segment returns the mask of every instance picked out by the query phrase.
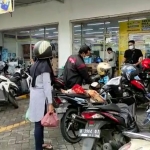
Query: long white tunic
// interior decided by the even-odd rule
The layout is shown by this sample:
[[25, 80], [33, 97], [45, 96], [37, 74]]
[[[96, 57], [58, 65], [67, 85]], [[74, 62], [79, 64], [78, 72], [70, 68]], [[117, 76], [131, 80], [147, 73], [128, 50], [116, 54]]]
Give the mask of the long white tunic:
[[29, 112], [29, 120], [32, 122], [37, 122], [41, 120], [43, 118], [45, 109], [45, 103], [46, 105], [48, 101], [48, 104], [51, 104], [52, 102], [52, 94], [51, 90], [52, 91], [50, 75], [49, 73], [44, 73], [42, 74], [38, 76], [37, 76], [36, 80], [35, 87], [30, 86], [30, 95]]

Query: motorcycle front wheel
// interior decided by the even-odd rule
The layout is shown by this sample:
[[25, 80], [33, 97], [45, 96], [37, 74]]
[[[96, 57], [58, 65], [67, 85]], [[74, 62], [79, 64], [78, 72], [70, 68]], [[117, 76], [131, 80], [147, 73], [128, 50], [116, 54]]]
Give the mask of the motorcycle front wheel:
[[[81, 139], [78, 135], [78, 133], [79, 129], [84, 128], [85, 128], [85, 125], [77, 122], [71, 119], [73, 118], [71, 116], [74, 114], [78, 115], [78, 113], [77, 109], [71, 108], [69, 108], [63, 116], [61, 120], [60, 128], [61, 130], [62, 135], [66, 141], [72, 144], [78, 143]], [[70, 136], [69, 132], [73, 133]]]

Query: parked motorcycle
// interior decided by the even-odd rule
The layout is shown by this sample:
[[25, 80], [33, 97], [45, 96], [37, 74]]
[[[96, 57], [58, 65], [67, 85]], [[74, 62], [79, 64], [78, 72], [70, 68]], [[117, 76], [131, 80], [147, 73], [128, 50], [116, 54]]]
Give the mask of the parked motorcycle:
[[[126, 65], [122, 70], [122, 76], [111, 79], [103, 88], [103, 92], [107, 93], [106, 94], [106, 99], [108, 99], [113, 103], [124, 103], [123, 107], [121, 106], [117, 107], [118, 104], [109, 104], [105, 106], [96, 106], [89, 108], [84, 112], [81, 113], [83, 120], [83, 118], [88, 121], [85, 129], [81, 129], [79, 133], [80, 137], [84, 137], [83, 146], [82, 150], [92, 150], [101, 149], [106, 150], [104, 149], [111, 150], [118, 150], [123, 144], [128, 142], [122, 133], [123, 131], [128, 130], [126, 131], [131, 130], [135, 132], [138, 132], [139, 130], [134, 118], [135, 114], [135, 107], [131, 107], [131, 109], [129, 109], [128, 105], [130, 106], [134, 106], [135, 102], [136, 102], [133, 94], [128, 95], [128, 90], [130, 86], [128, 87], [129, 82], [130, 84], [133, 89], [141, 91], [146, 98], [147, 91], [146, 93], [145, 89], [143, 84], [136, 79], [139, 72], [137, 71], [135, 67], [131, 65]], [[110, 94], [110, 98], [109, 99], [108, 94]], [[105, 132], [108, 131], [107, 135]]]
[[121, 104], [111, 104], [99, 106], [90, 107], [85, 111], [81, 113], [82, 118], [84, 118], [87, 122], [85, 129], [80, 129], [79, 132], [79, 136], [83, 138], [83, 143], [82, 150], [117, 150], [123, 145], [129, 141], [122, 135], [122, 131], [127, 131], [138, 132], [139, 130], [134, 118], [130, 112], [130, 111], [127, 105], [125, 104], [119, 103]]
[[[78, 115], [80, 116], [82, 111], [84, 111], [88, 106], [88, 102], [90, 102], [90, 98], [92, 97], [82, 94], [58, 94], [57, 97], [61, 98], [59, 99], [63, 99], [67, 102], [66, 103], [62, 103], [62, 107], [64, 110], [64, 105], [68, 106], [66, 111], [63, 115], [61, 119], [61, 124], [60, 129], [61, 127], [61, 132], [65, 140], [71, 143], [76, 143], [80, 141], [81, 139], [76, 132], [78, 132], [80, 128], [86, 127], [85, 126], [85, 122], [80, 123], [76, 121], [72, 118], [72, 115]], [[97, 103], [93, 103], [93, 105], [97, 105]], [[70, 131], [72, 131], [72, 133], [70, 136]], [[92, 88], [92, 83], [90, 87]], [[96, 87], [94, 86], [93, 88], [95, 89]], [[98, 87], [97, 87], [98, 89], [100, 88]]]
[[13, 91], [18, 89], [18, 88], [15, 83], [12, 82], [2, 74], [4, 74], [5, 63], [1, 61], [0, 62], [0, 105], [6, 105], [10, 104], [14, 106], [15, 110], [16, 109], [18, 108], [18, 104], [13, 93], [15, 92]]
[[145, 58], [147, 59], [142, 60], [141, 65], [142, 71], [139, 75], [140, 79], [141, 77], [142, 82], [145, 86], [146, 87], [148, 92], [150, 92], [150, 58]]
[[2, 75], [0, 75], [0, 103], [9, 103], [14, 106], [15, 109], [19, 108], [18, 107], [18, 102], [17, 102], [15, 97], [14, 94], [15, 90], [18, 90], [18, 88], [15, 83], [11, 82], [9, 79]]
[[29, 91], [31, 79], [30, 75], [26, 72], [23, 70], [25, 69], [23, 69], [18, 66], [15, 67], [15, 72], [11, 78], [10, 76], [10, 80], [15, 83], [18, 87], [18, 89], [19, 90], [15, 91], [15, 96], [21, 96], [27, 94], [29, 94], [30, 90]]
[[[136, 99], [136, 104], [137, 106], [145, 103], [149, 102], [149, 98], [150, 98], [146, 89], [146, 88], [142, 82], [142, 81], [139, 77], [139, 71], [135, 69], [138, 69], [132, 65], [125, 65], [122, 70], [123, 70], [123, 72], [121, 76], [113, 78], [106, 83], [106, 85], [104, 85], [101, 91], [106, 93], [110, 95], [112, 103], [118, 103], [118, 99], [122, 98], [123, 97], [134, 97], [132, 98]], [[134, 69], [133, 70], [133, 71], [130, 70]], [[131, 101], [127, 102], [130, 103], [130, 102]], [[108, 95], [107, 96], [108, 99]]]
[[127, 132], [123, 132], [124, 135], [130, 139], [131, 139], [128, 143], [122, 146], [119, 150], [150, 150], [150, 133], [139, 133]]

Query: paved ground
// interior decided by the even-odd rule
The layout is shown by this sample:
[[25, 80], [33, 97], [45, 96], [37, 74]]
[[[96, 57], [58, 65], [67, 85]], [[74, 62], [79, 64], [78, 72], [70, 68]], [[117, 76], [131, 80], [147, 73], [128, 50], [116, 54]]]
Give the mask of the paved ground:
[[[16, 110], [11, 107], [5, 108], [4, 107], [0, 109], [0, 134], [0, 150], [34, 150], [33, 128], [33, 124], [29, 123], [24, 121], [24, 116], [28, 106], [28, 100], [23, 100], [19, 101], [19, 109]], [[61, 135], [60, 130], [58, 129], [45, 129], [45, 142], [49, 143], [51, 141], [54, 146], [54, 150], [80, 150], [81, 148], [81, 144], [70, 145], [72, 144], [66, 142]], [[144, 109], [140, 109], [139, 111], [138, 109], [138, 122], [141, 122], [143, 119]]]

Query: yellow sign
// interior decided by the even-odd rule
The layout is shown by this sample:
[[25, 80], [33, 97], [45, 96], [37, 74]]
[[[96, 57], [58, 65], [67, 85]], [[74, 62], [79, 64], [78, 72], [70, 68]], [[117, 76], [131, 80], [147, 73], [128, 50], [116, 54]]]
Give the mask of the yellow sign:
[[0, 0], [0, 14], [9, 13], [9, 12], [13, 12], [13, 6], [12, 2], [14, 1], [11, 0]]
[[119, 26], [120, 26], [119, 31], [119, 33], [134, 33], [139, 32], [137, 33], [145, 32], [149, 32], [150, 30], [150, 19], [146, 19], [148, 20], [136, 20], [125, 22], [121, 22]]

